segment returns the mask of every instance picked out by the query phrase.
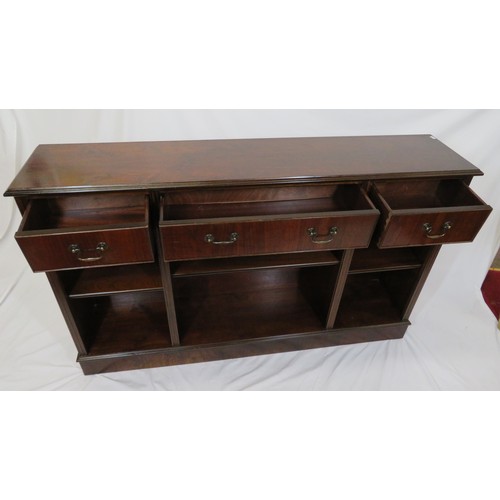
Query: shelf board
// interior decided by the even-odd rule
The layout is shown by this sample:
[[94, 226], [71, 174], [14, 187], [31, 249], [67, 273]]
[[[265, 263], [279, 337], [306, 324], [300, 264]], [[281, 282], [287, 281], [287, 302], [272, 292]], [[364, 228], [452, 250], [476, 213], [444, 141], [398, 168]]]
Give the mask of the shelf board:
[[421, 266], [421, 262], [411, 248], [384, 249], [382, 250], [375, 248], [368, 248], [366, 249], [359, 249], [355, 250], [349, 272], [349, 274], [363, 273], [379, 271], [388, 271], [417, 268]]
[[178, 263], [172, 263], [172, 273], [174, 277], [178, 277], [211, 274], [238, 271], [255, 270], [273, 268], [300, 267], [308, 267], [330, 265], [336, 265], [340, 262], [333, 252], [326, 252], [311, 252], [291, 254], [269, 255], [249, 257], [243, 257], [186, 261]]
[[394, 324], [338, 330], [319, 331], [312, 333], [297, 334], [256, 339], [230, 343], [216, 344], [201, 346], [187, 346], [138, 352], [133, 355], [124, 353], [107, 356], [78, 355], [78, 360], [86, 375], [91, 374], [176, 365], [187, 363], [197, 363], [259, 355], [273, 354], [283, 352], [322, 348], [332, 346], [402, 338], [409, 324], [408, 320]]
[[96, 322], [93, 326], [95, 330], [95, 336], [89, 351], [89, 355], [101, 355], [150, 350], [171, 347], [167, 318], [163, 296], [161, 292], [153, 292], [142, 294], [123, 294], [95, 299], [89, 299], [88, 313], [95, 317]]
[[68, 293], [69, 297], [74, 298], [82, 298], [136, 291], [145, 291], [162, 290], [162, 285], [160, 273], [156, 264], [136, 264], [138, 265], [116, 266], [84, 269], [79, 271], [75, 281]]
[[[205, 289], [211, 292], [204, 294], [199, 292], [199, 282], [196, 278], [192, 284], [198, 293], [180, 295], [176, 301], [181, 345], [199, 345], [231, 341], [236, 341], [290, 334], [320, 331], [324, 329], [324, 324], [309, 302], [301, 292], [296, 282], [288, 285], [283, 284], [276, 288], [246, 288], [238, 290], [237, 285], [232, 289], [224, 290], [217, 282], [218, 275], [210, 275], [203, 278], [214, 283], [205, 283]], [[214, 290], [221, 290], [218, 294]]]
[[334, 328], [346, 328], [396, 323], [402, 321], [401, 312], [393, 298], [380, 279], [379, 274], [361, 274], [348, 277], [336, 319]]

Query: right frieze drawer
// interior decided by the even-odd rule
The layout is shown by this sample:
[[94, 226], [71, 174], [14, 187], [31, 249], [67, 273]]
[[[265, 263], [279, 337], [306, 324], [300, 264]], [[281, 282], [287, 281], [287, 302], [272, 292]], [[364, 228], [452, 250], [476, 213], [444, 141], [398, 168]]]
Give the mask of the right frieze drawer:
[[438, 180], [419, 180], [374, 182], [370, 194], [381, 214], [377, 236], [377, 246], [381, 248], [441, 244], [446, 243], [469, 242], [473, 240], [484, 223], [492, 209], [473, 192], [466, 183], [458, 179]]

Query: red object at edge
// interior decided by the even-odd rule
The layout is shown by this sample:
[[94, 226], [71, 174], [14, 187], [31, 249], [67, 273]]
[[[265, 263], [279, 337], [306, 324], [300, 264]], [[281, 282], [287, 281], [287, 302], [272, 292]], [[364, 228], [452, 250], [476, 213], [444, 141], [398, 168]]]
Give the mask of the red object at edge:
[[492, 311], [497, 319], [499, 319], [500, 313], [500, 270], [490, 269], [488, 272], [481, 288], [482, 294], [485, 301], [488, 306]]

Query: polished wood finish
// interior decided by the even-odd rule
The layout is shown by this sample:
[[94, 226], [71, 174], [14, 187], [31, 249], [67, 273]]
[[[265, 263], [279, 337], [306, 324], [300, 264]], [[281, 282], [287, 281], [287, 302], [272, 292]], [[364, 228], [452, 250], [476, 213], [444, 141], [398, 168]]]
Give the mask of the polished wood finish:
[[92, 374], [167, 366], [220, 360], [243, 357], [319, 348], [375, 341], [398, 339], [403, 337], [409, 325], [409, 321], [401, 321], [394, 324], [344, 329], [326, 330], [315, 332], [285, 335], [280, 336], [228, 342], [201, 346], [179, 346], [166, 349], [160, 349], [148, 351], [141, 351], [120, 355], [107, 355], [99, 356], [79, 355], [78, 360], [85, 374]]
[[160, 275], [163, 286], [164, 299], [167, 311], [168, 322], [171, 342], [174, 347], [180, 344], [178, 326], [176, 306], [175, 305], [171, 270], [170, 263], [164, 261], [160, 257], [163, 253], [162, 239], [160, 236], [159, 230], [155, 230], [157, 246], [157, 258], [159, 262]]
[[327, 314], [326, 327], [329, 329], [333, 328], [340, 303], [343, 293], [347, 276], [353, 256], [353, 249], [347, 249], [342, 254], [340, 265], [336, 279], [332, 285], [333, 291], [330, 305]]
[[[402, 338], [409, 324], [408, 318], [443, 243], [472, 240], [491, 210], [467, 185], [480, 171], [431, 136], [273, 139], [39, 146], [5, 194], [14, 196], [24, 219], [15, 237], [33, 269], [46, 272], [76, 346], [81, 367], [86, 374], [180, 364], [389, 339]], [[440, 237], [438, 232], [448, 219], [452, 225]], [[106, 242], [106, 250], [98, 250], [99, 242]], [[423, 231], [424, 222], [433, 227]]]
[[[380, 215], [359, 185], [346, 185], [298, 188], [262, 188], [263, 193], [255, 194], [255, 190], [228, 190], [238, 200], [231, 202], [230, 196], [222, 190], [203, 191], [200, 196], [189, 192], [165, 196], [160, 215], [160, 229], [165, 260], [169, 261], [280, 253], [321, 251], [327, 249], [367, 247]], [[207, 241], [207, 235], [212, 235], [216, 242], [224, 242], [215, 244]], [[313, 228], [319, 236], [315, 238], [310, 235], [309, 228]], [[336, 234], [330, 238], [328, 233], [334, 227]], [[237, 240], [231, 241], [232, 234], [237, 234]]]
[[[303, 217], [287, 218], [262, 217], [258, 220], [213, 219], [209, 222], [198, 222], [183, 224], [161, 224], [161, 231], [164, 253], [164, 259], [168, 261], [215, 258], [282, 253], [323, 251], [327, 249], [357, 248], [368, 246], [379, 215], [371, 211], [367, 213], [350, 213], [339, 216], [328, 216], [324, 215]], [[316, 243], [308, 232], [314, 227], [321, 239], [329, 239], [330, 228], [337, 228], [337, 232], [328, 243]], [[213, 235], [217, 241], [230, 241], [232, 233], [237, 233], [238, 237], [234, 243], [220, 244], [212, 244], [206, 241], [208, 234]]]
[[[473, 240], [489, 215], [492, 209], [487, 205], [462, 182], [455, 180], [427, 180], [423, 181], [374, 183], [373, 195], [377, 204], [383, 215], [383, 226], [377, 244], [380, 248], [422, 245], [433, 245], [446, 243], [467, 242]], [[425, 228], [426, 224], [432, 228], [430, 235], [426, 233]], [[449, 230], [444, 229], [447, 222], [452, 226]]]
[[[138, 193], [127, 195], [98, 195], [33, 199], [29, 202], [19, 229], [15, 237], [32, 269], [36, 272], [143, 262], [150, 262], [154, 261], [149, 231], [149, 211], [148, 198]], [[76, 254], [71, 251], [72, 245], [78, 245], [82, 252]], [[96, 250], [101, 242], [106, 243], [106, 249], [101, 252]]]
[[[16, 235], [16, 239], [31, 267], [34, 272], [42, 272], [86, 267], [116, 265], [130, 263], [153, 262], [153, 256], [147, 227], [116, 230], [98, 230], [85, 232], [43, 235], [39, 234], [29, 234], [21, 232]], [[102, 258], [97, 262], [82, 262], [70, 250], [71, 245], [76, 244], [83, 250], [85, 256], [95, 256], [99, 243], [104, 241], [108, 247], [102, 254]]]
[[41, 145], [33, 153], [7, 190], [7, 194], [14, 196], [62, 192], [103, 191], [174, 188], [190, 186], [223, 186], [272, 184], [311, 181], [352, 181], [383, 178], [469, 176], [481, 175], [480, 170], [430, 135], [412, 135], [406, 136], [337, 137], [223, 140], [49, 145]]

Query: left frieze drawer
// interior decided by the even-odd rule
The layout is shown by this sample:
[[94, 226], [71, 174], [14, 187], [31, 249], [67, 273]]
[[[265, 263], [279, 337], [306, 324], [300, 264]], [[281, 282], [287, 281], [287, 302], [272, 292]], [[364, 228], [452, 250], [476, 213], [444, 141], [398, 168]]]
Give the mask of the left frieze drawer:
[[124, 193], [79, 194], [38, 198], [32, 198], [28, 203], [19, 229], [15, 238], [34, 272], [41, 272], [90, 267], [95, 267], [154, 261], [149, 225], [149, 203], [148, 196], [142, 193]]

